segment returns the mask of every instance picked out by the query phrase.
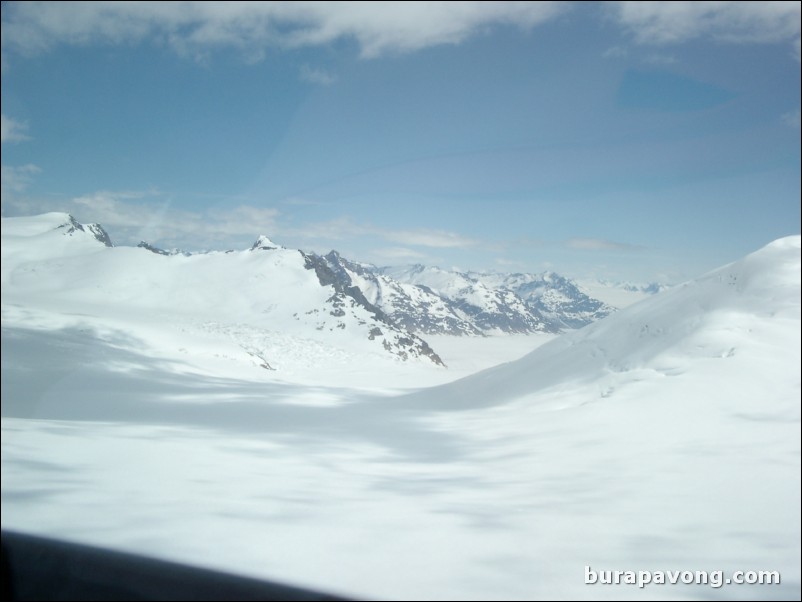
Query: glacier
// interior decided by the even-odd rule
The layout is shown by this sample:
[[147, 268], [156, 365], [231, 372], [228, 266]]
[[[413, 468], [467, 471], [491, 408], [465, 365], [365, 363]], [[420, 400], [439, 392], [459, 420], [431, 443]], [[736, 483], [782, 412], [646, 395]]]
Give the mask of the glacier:
[[[108, 247], [97, 228], [70, 229], [65, 214], [2, 219], [2, 526], [361, 597], [424, 599], [799, 599], [800, 582], [800, 236], [781, 239], [729, 265], [635, 303], [576, 331], [513, 337], [429, 337], [448, 369], [419, 354], [404, 361], [383, 347], [396, 343], [392, 329], [372, 322], [369, 310], [323, 285], [300, 254], [264, 240], [254, 251], [165, 257], [141, 248]], [[783, 582], [775, 586], [670, 586], [584, 585], [584, 566], [610, 570], [778, 570]], [[461, 368], [465, 356], [477, 362]]]

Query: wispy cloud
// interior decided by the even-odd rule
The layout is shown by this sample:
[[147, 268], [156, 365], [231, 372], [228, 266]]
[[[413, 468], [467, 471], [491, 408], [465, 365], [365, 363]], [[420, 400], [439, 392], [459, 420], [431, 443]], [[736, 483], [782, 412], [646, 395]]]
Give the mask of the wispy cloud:
[[[319, 247], [321, 251], [346, 241], [378, 239], [402, 244], [377, 250], [374, 255], [389, 259], [422, 259], [427, 257], [425, 249], [446, 249], [476, 247], [482, 242], [449, 231], [426, 229], [389, 229], [343, 217], [325, 221], [290, 225], [290, 220], [276, 208], [242, 204], [232, 209], [214, 208], [198, 211], [180, 209], [172, 205], [169, 197], [157, 190], [131, 191], [115, 191], [103, 190], [69, 199], [27, 199], [19, 197], [4, 199], [4, 214], [27, 215], [49, 211], [72, 212], [80, 221], [97, 222], [107, 228], [115, 241], [127, 245], [144, 240], [150, 243], [193, 250], [241, 248], [261, 233], [281, 242]], [[40, 170], [30, 164], [21, 168], [3, 168], [4, 189], [22, 192], [30, 178]]]
[[29, 186], [32, 181], [34, 176], [42, 170], [37, 165], [30, 164], [19, 166], [13, 166], [1, 165], [2, 175], [0, 179], [0, 188], [2, 188], [3, 196], [10, 192], [22, 192]]
[[32, 197], [5, 192], [21, 192], [29, 179], [39, 171], [35, 165], [18, 168], [3, 167], [3, 214], [7, 216], [36, 214], [51, 211], [70, 212], [81, 222], [98, 222], [108, 229], [115, 243], [131, 245], [143, 240], [157, 245], [195, 250], [244, 248], [260, 234], [273, 234], [278, 228], [279, 211], [271, 207], [258, 207], [244, 204], [231, 209], [211, 208], [199, 211], [193, 211], [175, 208], [167, 196], [156, 190], [132, 191], [113, 191], [103, 190], [69, 199]]
[[273, 232], [279, 211], [273, 208], [262, 208], [244, 205], [229, 210], [211, 209], [199, 212], [176, 209], [156, 191], [99, 191], [92, 194], [75, 198], [72, 202], [88, 220], [99, 222], [105, 226], [123, 233], [124, 237], [132, 241], [137, 238], [151, 242], [166, 242], [174, 246], [187, 246], [191, 249], [208, 248], [216, 243], [229, 243], [232, 238], [254, 238], [259, 234]]
[[[439, 45], [459, 43], [491, 26], [506, 25], [528, 30], [571, 9], [571, 2], [305, 2], [91, 2], [17, 2], [4, 5], [2, 26], [3, 64], [8, 50], [30, 56], [62, 45], [121, 44], [148, 42], [168, 46], [181, 55], [204, 58], [217, 49], [238, 49], [247, 62], [257, 62], [273, 50], [325, 45], [343, 39], [355, 40], [364, 59], [414, 51]], [[641, 44], [670, 44], [705, 36], [728, 42], [792, 42], [796, 59], [800, 57], [800, 2], [706, 2], [702, 1], [658, 2], [627, 1], [607, 3], [609, 15]], [[331, 84], [332, 73], [306, 66], [299, 76], [310, 83]], [[603, 53], [607, 57], [624, 56], [627, 48], [616, 46]]]
[[653, 54], [643, 57], [643, 63], [650, 65], [664, 66], [676, 64], [678, 62], [676, 57], [670, 55], [660, 54]]
[[396, 243], [400, 243], [406, 247], [414, 246], [432, 248], [465, 248], [477, 246], [482, 242], [450, 231], [423, 228], [419, 229], [391, 229], [377, 226], [372, 224], [357, 222], [348, 217], [342, 217], [331, 220], [304, 225], [304, 227], [293, 229], [291, 235], [310, 240], [334, 241], [352, 239], [358, 237], [373, 237]]
[[299, 76], [301, 80], [309, 83], [326, 86], [336, 82], [336, 77], [323, 69], [318, 68], [314, 68], [308, 65], [304, 64], [300, 70]]
[[385, 230], [381, 231], [381, 235], [388, 240], [405, 244], [437, 248], [463, 248], [475, 246], [479, 244], [478, 240], [468, 238], [456, 233], [442, 230], [422, 229], [414, 230]]
[[214, 224], [210, 227], [211, 232], [219, 236], [243, 235], [254, 231], [258, 234], [266, 234], [278, 229], [277, 220], [281, 212], [271, 207], [257, 207], [246, 205], [241, 205], [231, 210], [214, 209], [206, 213], [206, 218], [210, 218]]
[[596, 238], [572, 238], [564, 242], [565, 246], [572, 249], [594, 251], [633, 251], [642, 249], [642, 247], [635, 245]]
[[802, 117], [800, 111], [801, 110], [797, 110], [793, 112], [786, 113], [781, 117], [782, 121], [787, 125], [792, 128], [799, 129], [802, 124]]
[[416, 250], [404, 247], [387, 247], [372, 250], [368, 253], [372, 257], [380, 259], [379, 263], [384, 262], [405, 262], [429, 260], [429, 255]]
[[627, 48], [620, 46], [612, 46], [604, 51], [601, 56], [606, 59], [610, 59], [623, 58], [627, 56], [628, 52]]
[[633, 35], [637, 42], [648, 44], [668, 44], [701, 37], [711, 37], [721, 41], [738, 43], [773, 42], [791, 42], [798, 44], [800, 32], [800, 2], [753, 2], [739, 1], [721, 2], [699, 1], [657, 2], [626, 1], [608, 4], [615, 18]]
[[[104, 2], [15, 2], [3, 6], [2, 41], [4, 51], [33, 55], [62, 45], [119, 44], [150, 42], [171, 47], [179, 54], [201, 58], [220, 48], [237, 48], [248, 62], [256, 62], [275, 49], [325, 45], [341, 39], [355, 39], [364, 58], [408, 52], [445, 44], [457, 44], [490, 26], [507, 25], [529, 30], [571, 9], [571, 2], [310, 2]], [[668, 2], [625, 1], [607, 3], [609, 14], [641, 44], [668, 44], [705, 36], [728, 42], [792, 42], [799, 61], [800, 2], [706, 2], [702, 1]], [[312, 69], [308, 75], [321, 81], [332, 75]], [[615, 56], [620, 48], [610, 49], [604, 56]]]
[[27, 124], [20, 122], [8, 117], [4, 114], [0, 114], [0, 141], [1, 143], [24, 141], [30, 138], [25, 133], [27, 129]]
[[[633, 53], [636, 57], [640, 56], [640, 62], [644, 64], [664, 66], [674, 64], [678, 62], [675, 56], [659, 53], [654, 53], [643, 55], [640, 53]], [[614, 46], [609, 48], [602, 53], [602, 58], [609, 59], [622, 59], [626, 58], [630, 55], [630, 51], [625, 46]]]
[[518, 260], [514, 260], [506, 258], [499, 257], [494, 259], [494, 263], [501, 268], [506, 270], [513, 269], [525, 269], [528, 267], [526, 263], [522, 261]]
[[143, 223], [144, 207], [129, 202], [159, 195], [157, 191], [114, 191], [103, 190], [74, 198], [71, 202], [80, 207], [84, 207], [94, 215], [93, 220], [104, 222], [111, 225], [126, 224], [139, 225]]
[[158, 43], [166, 43], [182, 54], [201, 56], [217, 48], [238, 48], [251, 60], [258, 60], [269, 48], [315, 46], [346, 38], [356, 39], [363, 57], [371, 58], [390, 53], [407, 52], [438, 45], [458, 43], [486, 27], [494, 25], [511, 25], [527, 29], [552, 18], [568, 8], [566, 3], [557, 2], [195, 2], [48, 2], [14, 3], [3, 7], [3, 48], [30, 55], [64, 44], [86, 45], [92, 43], [118, 44], [152, 40]]
[[372, 234], [378, 230], [374, 227], [369, 225], [360, 224], [347, 217], [341, 217], [333, 219], [319, 222], [313, 222], [305, 224], [301, 227], [293, 227], [286, 232], [291, 236], [310, 241], [322, 241], [326, 243], [333, 241], [345, 240]]
[[310, 207], [317, 206], [321, 206], [325, 204], [324, 202], [317, 200], [299, 197], [289, 197], [281, 200], [281, 204], [288, 206], [295, 206], [302, 207], [306, 206]]

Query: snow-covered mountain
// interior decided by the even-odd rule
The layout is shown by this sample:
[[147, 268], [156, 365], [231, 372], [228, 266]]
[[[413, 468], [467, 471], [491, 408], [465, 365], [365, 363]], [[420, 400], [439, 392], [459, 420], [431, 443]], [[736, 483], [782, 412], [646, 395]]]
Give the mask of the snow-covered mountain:
[[468, 314], [460, 310], [454, 302], [437, 294], [426, 286], [400, 282], [380, 272], [375, 266], [349, 261], [334, 250], [321, 258], [330, 269], [342, 286], [358, 288], [370, 303], [381, 310], [392, 322], [412, 332], [427, 334], [470, 335], [482, 335], [482, 329], [473, 322]]
[[107, 247], [112, 247], [114, 246], [108, 234], [99, 223], [79, 224], [71, 215], [67, 215], [68, 221], [60, 225], [58, 229], [64, 229], [64, 235], [68, 236], [72, 236], [79, 232], [84, 233], [89, 235], [100, 243]]
[[473, 324], [479, 331], [512, 333], [543, 332], [557, 332], [560, 328], [545, 318], [537, 308], [529, 307], [520, 297], [510, 290], [489, 286], [466, 273], [446, 270], [436, 267], [419, 265], [380, 268], [379, 272], [400, 282], [417, 286], [428, 290], [446, 300], [454, 312]]
[[[352, 261], [333, 250], [324, 256], [302, 252], [308, 266], [315, 268], [326, 285], [333, 285], [339, 293], [351, 297], [383, 321], [406, 331], [420, 335], [483, 335], [487, 333], [556, 333], [585, 326], [609, 314], [613, 308], [585, 294], [570, 280], [553, 272], [538, 274], [509, 274], [450, 271], [418, 265], [403, 267], [383, 267]], [[251, 250], [271, 250], [284, 248], [263, 235], [252, 245]], [[182, 251], [160, 249], [142, 241], [138, 246], [160, 255], [175, 255]]]
[[580, 328], [611, 313], [614, 309], [582, 292], [572, 281], [553, 272], [547, 272], [540, 274], [463, 272], [419, 265], [398, 267], [383, 267], [378, 272], [400, 282], [426, 288], [449, 302], [453, 308], [475, 324], [482, 331], [521, 332], [558, 332], [568, 329]]
[[[438, 434], [462, 433], [461, 448], [474, 450], [473, 462], [486, 463], [484, 487], [506, 491], [510, 511], [523, 514], [513, 523], [530, 533], [520, 544], [540, 538], [540, 558], [558, 571], [567, 564], [566, 581], [584, 565], [596, 570], [626, 567], [654, 569], [694, 567], [722, 571], [725, 580], [742, 567], [770, 566], [782, 575], [782, 584], [751, 589], [747, 597], [798, 599], [800, 579], [800, 319], [800, 236], [779, 239], [742, 259], [628, 307], [585, 328], [562, 335], [520, 359], [441, 386], [424, 390], [395, 400], [401, 409], [433, 412], [429, 422]], [[708, 599], [714, 590], [704, 586], [638, 591], [658, 597]], [[742, 594], [725, 583], [721, 598], [740, 598]], [[633, 588], [608, 586], [625, 598]], [[574, 598], [561, 589], [557, 597]], [[613, 596], [612, 590], [592, 596]]]
[[[725, 389], [743, 380], [740, 371], [770, 384], [765, 371], [757, 371], [750, 364], [758, 355], [768, 351], [779, 365], [788, 364], [789, 349], [798, 357], [799, 347], [786, 343], [799, 338], [799, 331], [784, 334], [785, 324], [796, 327], [800, 317], [800, 236], [778, 240], [741, 260], [713, 271], [698, 279], [684, 283], [609, 316], [585, 328], [564, 334], [521, 359], [427, 392], [426, 396], [439, 405], [497, 403], [536, 396], [553, 389], [567, 398], [566, 386], [576, 387], [584, 401], [610, 397], [619, 389], [647, 380], [660, 381], [665, 388], [684, 379], [673, 379], [690, 371], [718, 373], [720, 367], [729, 364], [733, 369], [710, 381]], [[763, 365], [768, 361], [763, 357], [757, 363]]]
[[19, 261], [28, 261], [52, 257], [76, 255], [113, 247], [110, 237], [99, 224], [80, 224], [71, 215], [63, 213], [48, 213], [42, 215], [24, 218], [2, 218], [3, 256], [3, 274]]
[[525, 273], [501, 274], [497, 273], [469, 273], [469, 275], [489, 286], [511, 291], [518, 295], [530, 309], [537, 311], [555, 328], [560, 330], [581, 328], [606, 316], [613, 312], [614, 308], [586, 294], [571, 280], [552, 271], [547, 271], [539, 274]]
[[207, 253], [188, 256], [162, 251], [145, 243], [137, 247], [113, 247], [101, 226], [79, 224], [72, 216], [59, 212], [28, 218], [2, 218], [3, 302], [5, 312], [45, 310], [57, 312], [63, 319], [70, 315], [92, 315], [96, 322], [110, 321], [117, 324], [146, 319], [155, 328], [173, 332], [174, 341], [167, 344], [183, 349], [190, 347], [180, 342], [185, 331], [220, 334], [232, 349], [225, 354], [255, 365], [273, 369], [287, 364], [287, 349], [298, 349], [304, 339], [311, 340], [310, 347], [330, 346], [334, 354], [344, 352], [389, 355], [403, 360], [418, 359], [441, 366], [443, 362], [424, 340], [394, 324], [356, 290], [341, 287], [325, 264], [297, 250], [284, 249], [262, 235], [248, 251]]
[[[581, 291], [574, 282], [553, 272], [538, 274], [510, 274], [450, 271], [419, 265], [403, 267], [383, 267], [352, 261], [333, 250], [324, 256], [302, 252], [308, 265], [319, 271], [324, 267], [331, 272], [321, 276], [327, 285], [335, 286], [339, 293], [352, 297], [382, 320], [406, 331], [421, 335], [483, 335], [487, 333], [555, 333], [583, 327], [611, 313], [613, 308]], [[271, 250], [284, 248], [261, 235], [250, 250]], [[182, 252], [177, 250], [165, 251], [142, 241], [138, 246], [162, 255], [174, 255]]]
[[[391, 288], [394, 281], [368, 278], [374, 268], [285, 249], [263, 240], [253, 251], [163, 256], [141, 248], [108, 248], [85, 229], [70, 229], [65, 215], [2, 222], [2, 463], [3, 527], [70, 539], [306, 585], [359, 598], [450, 599], [800, 599], [800, 236], [782, 239], [736, 262], [556, 338], [519, 359], [428, 389], [432, 374], [447, 374], [430, 360], [399, 362], [381, 343], [392, 330], [379, 319], [378, 292], [358, 280]], [[719, 584], [585, 585], [583, 566], [598, 570], [721, 572]], [[490, 356], [500, 343], [545, 337], [436, 337]], [[740, 587], [724, 582], [737, 571], [778, 571], [781, 584]], [[443, 273], [443, 290], [454, 277]], [[371, 327], [383, 330], [369, 341]]]

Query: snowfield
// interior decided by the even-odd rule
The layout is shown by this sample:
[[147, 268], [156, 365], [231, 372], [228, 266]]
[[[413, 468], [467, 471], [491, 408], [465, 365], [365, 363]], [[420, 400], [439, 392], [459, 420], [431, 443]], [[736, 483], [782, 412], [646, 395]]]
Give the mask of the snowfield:
[[[558, 336], [425, 337], [449, 368], [417, 356], [403, 361], [368, 334], [372, 317], [356, 306], [332, 313], [330, 287], [321, 286], [297, 252], [281, 248], [190, 256], [161, 256], [141, 248], [107, 248], [92, 227], [67, 233], [65, 213], [2, 220], [2, 527], [101, 545], [358, 597], [404, 599], [800, 599], [800, 236], [781, 239], [734, 263], [634, 304], [582, 329]], [[585, 585], [585, 566], [598, 570], [780, 571], [781, 585]]]

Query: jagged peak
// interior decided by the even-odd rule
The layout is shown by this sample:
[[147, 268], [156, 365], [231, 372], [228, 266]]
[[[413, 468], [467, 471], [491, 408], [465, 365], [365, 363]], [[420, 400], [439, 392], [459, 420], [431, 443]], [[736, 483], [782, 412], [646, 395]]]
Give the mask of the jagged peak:
[[278, 244], [273, 242], [270, 238], [265, 235], [260, 235], [254, 243], [250, 249], [251, 250], [269, 250], [284, 249], [284, 247]]
[[56, 213], [53, 215], [63, 215], [65, 219], [64, 223], [57, 228], [67, 228], [65, 235], [71, 235], [77, 231], [85, 232], [93, 236], [99, 242], [108, 247], [114, 246], [108, 234], [100, 224], [96, 223], [81, 224], [70, 214], [64, 214]]
[[336, 250], [332, 250], [322, 257], [334, 266], [335, 265], [351, 270], [361, 275], [372, 274], [379, 270], [376, 265], [369, 263], [356, 261], [348, 259], [340, 254], [340, 252]]
[[144, 241], [140, 241], [137, 245], [138, 248], [142, 248], [159, 255], [171, 255], [171, 253], [163, 249], [154, 246]]

